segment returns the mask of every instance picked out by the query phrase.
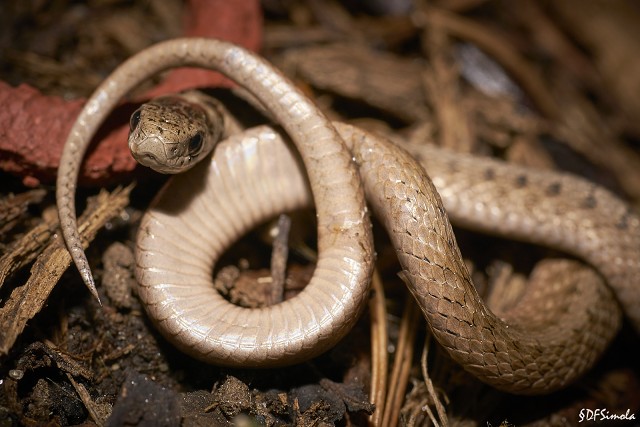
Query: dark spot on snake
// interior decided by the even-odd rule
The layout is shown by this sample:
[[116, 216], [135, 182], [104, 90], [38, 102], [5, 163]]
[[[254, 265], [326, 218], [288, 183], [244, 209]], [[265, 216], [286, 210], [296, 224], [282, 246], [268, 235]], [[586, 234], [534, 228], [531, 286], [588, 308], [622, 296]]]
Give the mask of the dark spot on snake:
[[597, 200], [596, 199], [593, 195], [590, 195], [584, 199], [583, 203], [583, 207], [589, 209], [595, 208], [597, 204]]
[[625, 213], [615, 225], [617, 229], [622, 230], [626, 230], [629, 226], [628, 220], [632, 214], [629, 208]]
[[528, 180], [526, 175], [519, 175], [516, 179], [516, 186], [519, 188], [521, 188], [527, 185]]
[[493, 180], [495, 177], [495, 170], [491, 168], [487, 168], [484, 172], [484, 176], [486, 180]]
[[137, 128], [138, 125], [140, 121], [141, 113], [141, 109], [137, 109], [132, 115], [130, 119], [130, 130], [132, 131]]
[[546, 190], [547, 195], [551, 196], [555, 196], [561, 193], [561, 187], [562, 189], [561, 183], [557, 182], [555, 182], [548, 186]]

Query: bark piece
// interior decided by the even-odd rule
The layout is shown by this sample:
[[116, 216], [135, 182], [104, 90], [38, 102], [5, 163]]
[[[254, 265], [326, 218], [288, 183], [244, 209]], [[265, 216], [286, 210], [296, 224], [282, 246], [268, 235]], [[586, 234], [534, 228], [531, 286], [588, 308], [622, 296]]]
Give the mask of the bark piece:
[[[36, 260], [31, 269], [31, 275], [26, 284], [13, 290], [3, 307], [0, 308], [0, 328], [3, 332], [0, 336], [0, 354], [7, 354], [13, 345], [17, 337], [24, 329], [28, 321], [39, 312], [45, 303], [50, 293], [70, 264], [71, 257], [60, 236], [56, 235]], [[119, 214], [129, 201], [131, 187], [116, 189], [111, 195], [105, 191], [101, 192], [97, 197], [90, 199], [88, 207], [79, 220], [79, 228], [85, 249], [107, 221]]]

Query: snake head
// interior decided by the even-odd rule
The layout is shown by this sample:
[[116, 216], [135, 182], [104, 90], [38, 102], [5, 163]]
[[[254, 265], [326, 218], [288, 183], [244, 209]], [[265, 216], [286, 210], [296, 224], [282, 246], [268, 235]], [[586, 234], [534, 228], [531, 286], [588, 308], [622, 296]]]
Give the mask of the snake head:
[[158, 172], [168, 174], [180, 173], [189, 169], [211, 152], [222, 136], [224, 128], [224, 120], [221, 112], [211, 102], [203, 102], [205, 95], [193, 91], [180, 94], [167, 95], [155, 98], [144, 104], [133, 113], [130, 120], [130, 131], [128, 141], [130, 151], [137, 162]]

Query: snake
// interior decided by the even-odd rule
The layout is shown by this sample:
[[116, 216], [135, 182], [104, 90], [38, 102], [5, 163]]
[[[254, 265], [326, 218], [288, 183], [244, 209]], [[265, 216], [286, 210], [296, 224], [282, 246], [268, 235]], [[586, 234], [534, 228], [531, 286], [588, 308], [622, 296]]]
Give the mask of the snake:
[[[640, 293], [636, 287], [640, 271], [640, 218], [628, 204], [609, 191], [584, 179], [558, 172], [531, 170], [496, 160], [450, 152], [424, 144], [401, 147], [383, 137], [351, 125], [330, 121], [299, 89], [265, 59], [234, 44], [215, 39], [179, 38], [154, 44], [125, 61], [95, 90], [75, 122], [63, 149], [55, 190], [63, 238], [86, 286], [97, 297], [95, 285], [76, 225], [75, 197], [79, 168], [92, 136], [118, 101], [144, 80], [172, 67], [200, 67], [222, 72], [250, 93], [287, 135], [266, 125], [236, 133], [219, 105], [193, 94], [174, 94], [146, 104], [132, 115], [129, 145], [135, 159], [162, 172], [178, 172], [159, 193], [141, 221], [136, 244], [136, 274], [139, 296], [156, 327], [177, 347], [197, 359], [225, 366], [256, 367], [284, 366], [304, 361], [331, 348], [351, 329], [366, 305], [375, 256], [369, 208], [379, 217], [390, 238], [402, 268], [401, 275], [423, 314], [429, 331], [453, 359], [483, 382], [513, 394], [542, 394], [568, 386], [587, 371], [598, 359], [621, 326], [622, 313], [640, 331]], [[318, 257], [313, 276], [302, 292], [292, 298], [265, 308], [242, 308], [228, 302], [212, 286], [212, 271], [220, 254], [246, 231], [276, 214], [312, 204], [316, 209]], [[480, 298], [459, 250], [450, 221], [460, 226], [556, 248], [585, 262], [545, 260], [545, 268], [534, 269], [529, 288], [516, 307], [494, 314]]]

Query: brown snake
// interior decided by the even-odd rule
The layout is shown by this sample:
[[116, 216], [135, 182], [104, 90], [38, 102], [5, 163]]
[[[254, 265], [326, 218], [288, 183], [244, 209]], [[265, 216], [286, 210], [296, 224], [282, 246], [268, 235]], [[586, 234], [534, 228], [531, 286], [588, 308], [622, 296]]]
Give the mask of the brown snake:
[[[518, 307], [499, 318], [486, 308], [475, 290], [459, 252], [446, 214], [462, 225], [551, 246], [581, 257], [601, 272], [636, 329], [640, 329], [640, 292], [635, 289], [640, 271], [640, 220], [627, 205], [609, 192], [581, 179], [556, 173], [530, 171], [493, 161], [449, 154], [436, 149], [417, 149], [443, 199], [412, 156], [385, 140], [351, 126], [329, 122], [308, 99], [265, 61], [235, 45], [210, 39], [179, 39], [152, 46], [121, 65], [94, 93], [79, 116], [64, 147], [57, 183], [57, 201], [64, 237], [83, 278], [95, 295], [92, 276], [77, 233], [74, 196], [79, 166], [90, 139], [106, 115], [125, 94], [146, 78], [173, 66], [197, 66], [219, 70], [250, 91], [287, 131], [302, 158], [317, 210], [319, 256], [314, 276], [303, 292], [292, 299], [264, 309], [244, 309], [228, 303], [212, 287], [211, 271], [217, 257], [234, 239], [268, 216], [309, 203], [302, 170], [289, 149], [275, 132], [265, 127], [247, 131], [218, 145], [210, 162], [201, 162], [191, 171], [174, 177], [144, 217], [138, 237], [136, 258], [139, 292], [149, 314], [164, 335], [189, 354], [212, 363], [240, 366], [273, 366], [293, 363], [316, 355], [337, 342], [351, 328], [366, 301], [373, 259], [371, 229], [363, 194], [386, 226], [404, 271], [404, 275], [435, 337], [456, 361], [485, 382], [515, 393], [544, 393], [567, 385], [594, 363], [617, 330], [621, 318], [615, 301], [593, 272], [574, 263], [555, 265], [541, 273]], [[209, 139], [188, 134], [187, 148], [163, 149], [165, 154], [197, 157]], [[153, 151], [132, 151], [149, 164], [160, 160]], [[141, 119], [134, 116], [132, 138]]]

